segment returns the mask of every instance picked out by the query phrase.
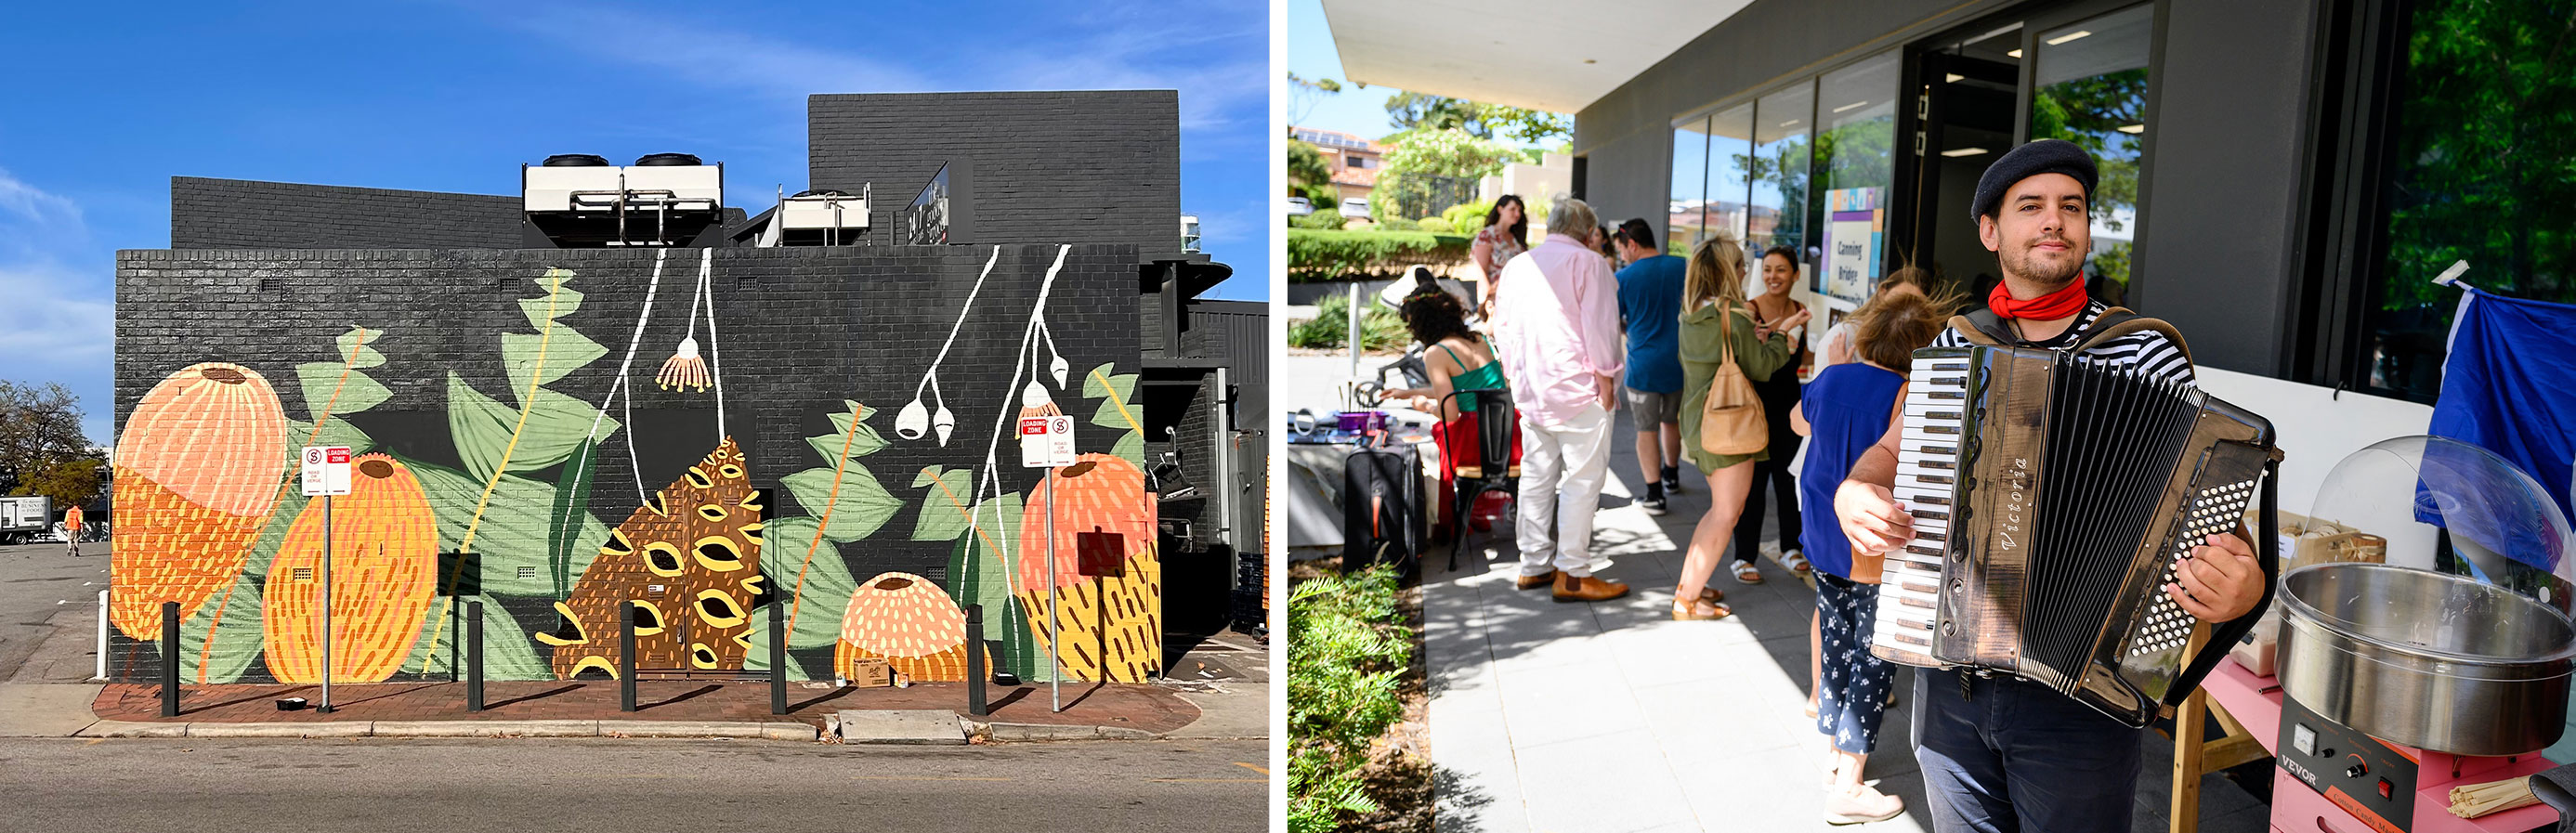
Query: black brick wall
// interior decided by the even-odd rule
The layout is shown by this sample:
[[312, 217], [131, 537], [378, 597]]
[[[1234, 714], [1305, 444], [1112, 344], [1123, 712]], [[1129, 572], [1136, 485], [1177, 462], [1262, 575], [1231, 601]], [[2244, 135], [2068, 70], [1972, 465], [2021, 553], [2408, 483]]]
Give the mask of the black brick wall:
[[1081, 92], [1010, 92], [814, 95], [809, 98], [810, 187], [858, 191], [862, 184], [874, 183], [873, 211], [889, 212], [904, 206], [946, 160], [970, 160], [975, 243], [1129, 243], [1146, 255], [1176, 254], [1179, 247], [1179, 152], [1177, 92], [1169, 90]]
[[[688, 438], [641, 450], [645, 488], [658, 490], [714, 445], [713, 394], [659, 390], [651, 378], [682, 336], [700, 256], [712, 250], [719, 340], [699, 339], [722, 355], [728, 427], [746, 449], [755, 486], [776, 488], [781, 476], [828, 464], [804, 438], [833, 431], [826, 417], [850, 398], [878, 410], [868, 421], [891, 445], [861, 461], [904, 507], [871, 537], [840, 547], [860, 581], [885, 571], [913, 572], [945, 585], [953, 542], [908, 540], [924, 493], [912, 480], [925, 466], [981, 467], [999, 414], [1017, 417], [1020, 397], [1010, 382], [1024, 325], [1057, 246], [1007, 246], [938, 371], [939, 386], [959, 422], [949, 443], [900, 440], [893, 423], [948, 335], [994, 246], [672, 250], [633, 369], [634, 425], [647, 437]], [[204, 360], [240, 363], [268, 377], [290, 419], [309, 418], [294, 366], [334, 358], [334, 339], [355, 324], [385, 332], [373, 345], [389, 362], [366, 372], [393, 390], [392, 400], [350, 419], [398, 455], [440, 463], [448, 371], [493, 398], [514, 403], [501, 361], [500, 334], [533, 331], [518, 302], [545, 296], [539, 281], [549, 267], [575, 272], [567, 286], [586, 295], [578, 311], [559, 321], [607, 348], [607, 355], [547, 387], [594, 405], [609, 391], [646, 294], [655, 252], [648, 250], [127, 250], [118, 254], [115, 413], [119, 434], [138, 399], [167, 374]], [[1088, 421], [1098, 401], [1082, 398], [1081, 376], [1104, 362], [1127, 374], [1139, 371], [1134, 246], [1075, 245], [1049, 297], [1046, 320], [1074, 378], [1056, 402], [1077, 421], [1081, 449], [1106, 452], [1123, 434]], [[613, 528], [638, 505], [621, 439], [603, 449], [592, 494], [592, 515]], [[1006, 435], [998, 449], [1004, 491], [1031, 494], [1038, 470], [1019, 468], [1016, 442]], [[119, 673], [145, 674], [150, 648], [119, 636]], [[544, 599], [514, 600], [513, 614], [533, 631], [553, 621]], [[772, 514], [806, 514], [784, 488], [776, 490]], [[828, 668], [826, 648], [805, 666]], [[551, 483], [549, 469], [528, 476]]]
[[173, 249], [318, 248], [515, 248], [521, 244], [521, 203], [517, 197], [187, 177], [171, 178], [171, 243]]

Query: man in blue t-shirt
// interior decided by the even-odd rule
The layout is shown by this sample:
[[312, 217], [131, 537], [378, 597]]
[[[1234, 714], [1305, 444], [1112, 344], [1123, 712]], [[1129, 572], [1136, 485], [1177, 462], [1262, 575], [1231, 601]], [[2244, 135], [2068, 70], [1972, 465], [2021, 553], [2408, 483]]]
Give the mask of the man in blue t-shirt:
[[1628, 362], [1624, 380], [1625, 396], [1637, 429], [1637, 451], [1646, 492], [1638, 505], [1653, 516], [1667, 513], [1666, 493], [1679, 493], [1680, 432], [1678, 420], [1684, 380], [1678, 354], [1678, 321], [1687, 261], [1661, 252], [1655, 245], [1655, 232], [1645, 219], [1633, 219], [1623, 222], [1614, 236], [1617, 253], [1626, 266], [1617, 272], [1619, 306], [1625, 328]]

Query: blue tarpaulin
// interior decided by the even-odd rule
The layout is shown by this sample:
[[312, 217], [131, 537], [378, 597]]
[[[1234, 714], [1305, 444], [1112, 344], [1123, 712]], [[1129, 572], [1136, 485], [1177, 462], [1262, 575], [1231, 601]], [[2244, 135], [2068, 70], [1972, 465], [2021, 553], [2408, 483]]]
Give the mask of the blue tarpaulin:
[[[2490, 451], [2532, 477], [2564, 516], [2569, 515], [2571, 478], [2576, 476], [2576, 305], [2501, 297], [2464, 286], [2468, 294], [2460, 308], [2443, 370], [2442, 386], [2428, 434], [2456, 439]], [[2555, 568], [2563, 542], [2537, 540], [2527, 519], [2460, 517], [2457, 509], [2436, 520], [2419, 505], [2419, 518], [2448, 528], [2523, 563], [2547, 570]], [[2427, 469], [2439, 468], [2428, 452]]]

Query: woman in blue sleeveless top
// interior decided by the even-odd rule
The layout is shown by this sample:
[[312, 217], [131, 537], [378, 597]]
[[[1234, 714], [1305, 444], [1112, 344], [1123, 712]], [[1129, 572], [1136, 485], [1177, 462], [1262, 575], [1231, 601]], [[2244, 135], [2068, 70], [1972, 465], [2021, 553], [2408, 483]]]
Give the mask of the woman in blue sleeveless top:
[[1876, 605], [1877, 559], [1856, 565], [1833, 510], [1833, 494], [1853, 465], [1900, 417], [1911, 351], [1927, 345], [1941, 332], [1954, 300], [1933, 301], [1913, 292], [1886, 292], [1873, 299], [1853, 315], [1858, 362], [1827, 367], [1805, 386], [1799, 405], [1790, 414], [1793, 429], [1811, 438], [1799, 484], [1809, 509], [1802, 518], [1809, 558], [1817, 574], [1817, 612], [1821, 641], [1817, 726], [1835, 750], [1825, 810], [1827, 822], [1844, 824], [1884, 820], [1902, 812], [1902, 799], [1879, 793], [1861, 781], [1861, 771], [1875, 743], [1895, 669], [1868, 652]]

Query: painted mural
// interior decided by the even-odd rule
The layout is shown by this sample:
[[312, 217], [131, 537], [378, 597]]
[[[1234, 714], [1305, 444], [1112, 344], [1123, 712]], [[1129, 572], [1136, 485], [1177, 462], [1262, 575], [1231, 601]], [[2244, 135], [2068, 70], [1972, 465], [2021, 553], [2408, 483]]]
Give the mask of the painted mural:
[[[109, 616], [120, 637], [158, 644], [163, 602], [179, 604], [182, 673], [190, 683], [321, 680], [322, 505], [300, 496], [293, 456], [304, 445], [348, 445], [356, 451], [351, 494], [332, 501], [330, 679], [342, 683], [448, 676], [459, 660], [466, 602], [482, 601], [486, 674], [495, 679], [605, 678], [619, 673], [619, 617], [634, 611], [641, 672], [767, 671], [768, 616], [783, 620], [792, 679], [845, 678], [859, 659], [882, 659], [916, 682], [963, 679], [966, 647], [964, 604], [982, 604], [996, 669], [1049, 680], [1048, 648], [1061, 649], [1065, 679], [1143, 682], [1160, 666], [1160, 573], [1134, 376], [1103, 362], [1077, 379], [1047, 325], [1047, 302], [1070, 247], [1058, 247], [1045, 274], [1000, 277], [1039, 283], [1002, 402], [947, 402], [938, 374], [1003, 258], [997, 246], [887, 435], [870, 401], [902, 392], [816, 388], [816, 422], [832, 426], [799, 449], [746, 449], [726, 426], [724, 357], [712, 251], [659, 252], [621, 357], [571, 325], [586, 300], [573, 270], [522, 276], [515, 304], [528, 326], [494, 334], [507, 389], [480, 391], [454, 370], [403, 365], [403, 331], [355, 326], [289, 368], [257, 368], [248, 356], [215, 356], [171, 370], [132, 407], [119, 438], [114, 498], [119, 517]], [[647, 341], [667, 345], [678, 345], [651, 375], [659, 390], [706, 401], [713, 413], [685, 426], [696, 463], [648, 493], [636, 435], [635, 360]], [[1065, 412], [1055, 398], [1094, 400], [1090, 422], [1118, 439], [1058, 471], [1026, 473], [1003, 439], [1021, 414]], [[435, 450], [379, 442], [360, 426], [393, 411], [443, 415], [446, 436]], [[898, 539], [947, 549], [946, 571], [857, 570], [883, 542]], [[940, 450], [948, 462], [881, 478], [870, 457], [900, 442]], [[438, 402], [402, 402], [377, 374], [444, 377]], [[989, 406], [994, 434], [985, 449], [949, 448], [961, 413], [978, 420]], [[684, 314], [663, 290], [664, 272], [695, 268]], [[272, 383], [291, 376], [305, 410], [290, 417]], [[128, 651], [120, 676], [140, 677], [154, 644]], [[632, 477], [602, 475], [602, 461], [619, 454]], [[593, 509], [636, 507], [612, 528]], [[608, 394], [588, 402], [557, 388], [600, 390]]]

